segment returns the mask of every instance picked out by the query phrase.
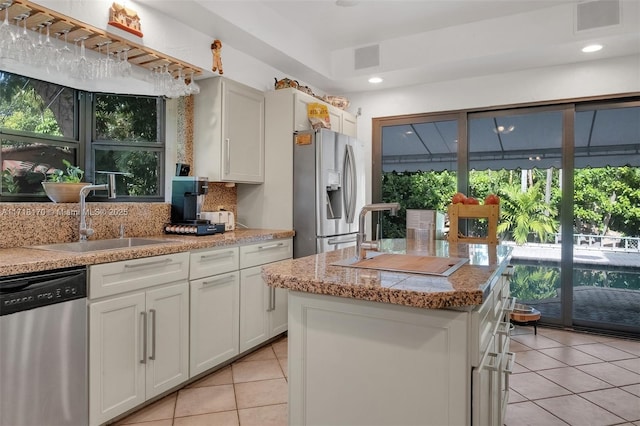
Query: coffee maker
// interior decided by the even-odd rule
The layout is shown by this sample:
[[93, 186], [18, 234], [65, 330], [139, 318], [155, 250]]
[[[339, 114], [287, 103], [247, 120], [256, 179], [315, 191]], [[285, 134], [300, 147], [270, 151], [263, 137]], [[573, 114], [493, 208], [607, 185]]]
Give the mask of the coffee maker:
[[170, 233], [200, 235], [209, 235], [224, 232], [224, 224], [212, 224], [209, 220], [201, 219], [200, 215], [204, 201], [204, 197], [208, 192], [208, 182], [206, 178], [190, 176], [173, 176], [172, 181], [171, 218], [171, 223], [165, 226], [165, 232]]

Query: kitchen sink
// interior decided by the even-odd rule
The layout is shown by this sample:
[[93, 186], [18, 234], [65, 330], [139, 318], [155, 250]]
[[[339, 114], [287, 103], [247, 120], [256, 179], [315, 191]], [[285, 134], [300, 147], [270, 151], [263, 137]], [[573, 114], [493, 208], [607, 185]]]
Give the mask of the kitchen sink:
[[69, 243], [62, 243], [45, 245], [33, 246], [31, 248], [46, 250], [57, 251], [80, 253], [127, 248], [137, 247], [157, 244], [172, 243], [177, 242], [172, 240], [139, 238], [119, 238], [115, 239], [95, 240], [73, 242]]

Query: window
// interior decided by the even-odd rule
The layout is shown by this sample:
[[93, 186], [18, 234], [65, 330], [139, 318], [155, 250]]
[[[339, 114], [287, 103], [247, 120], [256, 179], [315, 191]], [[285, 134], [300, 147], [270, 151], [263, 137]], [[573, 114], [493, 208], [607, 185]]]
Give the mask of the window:
[[157, 197], [162, 195], [163, 158], [165, 145], [163, 128], [159, 123], [164, 123], [164, 103], [161, 98], [99, 94], [94, 94], [94, 102], [93, 109], [95, 118], [91, 154], [95, 168], [94, 172], [96, 183], [106, 183], [106, 176], [103, 171], [118, 171], [123, 173], [116, 176], [116, 192], [118, 196], [125, 195], [132, 197]]
[[[116, 185], [118, 198], [134, 201], [161, 201], [163, 197], [164, 151], [164, 102], [162, 98], [143, 96], [106, 94], [86, 92], [5, 72], [0, 72], [0, 159], [2, 166], [2, 178], [0, 182], [0, 201], [47, 201], [40, 183], [58, 169], [63, 169], [65, 160], [85, 170], [85, 181], [98, 184], [107, 182], [106, 172], [117, 172]], [[105, 199], [106, 194], [95, 192], [94, 200]]]

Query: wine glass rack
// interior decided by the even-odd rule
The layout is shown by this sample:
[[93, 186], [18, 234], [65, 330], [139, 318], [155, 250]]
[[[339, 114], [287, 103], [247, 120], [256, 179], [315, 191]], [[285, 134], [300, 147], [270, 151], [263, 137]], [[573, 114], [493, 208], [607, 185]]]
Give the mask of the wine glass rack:
[[193, 65], [169, 56], [116, 35], [96, 28], [72, 18], [35, 4], [26, 0], [14, 0], [9, 9], [9, 18], [12, 23], [15, 17], [23, 14], [28, 15], [25, 26], [29, 29], [37, 29], [41, 25], [45, 24], [49, 25], [49, 31], [52, 36], [66, 34], [67, 43], [73, 44], [78, 40], [84, 39], [85, 47], [98, 53], [105, 53], [100, 48], [108, 44], [110, 52], [116, 52], [127, 51], [127, 59], [129, 63], [151, 70], [167, 66], [170, 73], [177, 78], [180, 69], [185, 77], [191, 74], [198, 75], [202, 74], [202, 69]]

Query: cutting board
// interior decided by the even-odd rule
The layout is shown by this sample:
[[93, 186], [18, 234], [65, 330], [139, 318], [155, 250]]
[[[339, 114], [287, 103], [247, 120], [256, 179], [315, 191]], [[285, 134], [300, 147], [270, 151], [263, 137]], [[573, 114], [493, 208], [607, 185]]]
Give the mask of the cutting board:
[[344, 266], [349, 266], [359, 268], [376, 269], [380, 270], [435, 275], [448, 276], [458, 268], [468, 261], [468, 259], [452, 257], [445, 257], [425, 256], [398, 254], [382, 254], [355, 262]]

